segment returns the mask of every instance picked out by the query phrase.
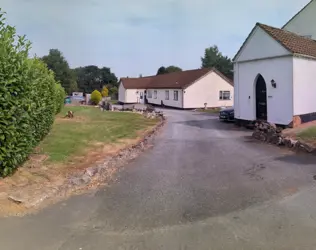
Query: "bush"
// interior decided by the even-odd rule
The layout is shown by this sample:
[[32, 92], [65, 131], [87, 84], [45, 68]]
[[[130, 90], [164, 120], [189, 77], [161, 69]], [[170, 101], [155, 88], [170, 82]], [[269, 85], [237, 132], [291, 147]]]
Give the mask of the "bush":
[[109, 93], [109, 92], [108, 88], [104, 86], [101, 93], [102, 97], [107, 97]]
[[60, 112], [64, 105], [64, 102], [66, 95], [65, 89], [62, 87], [60, 83], [56, 83], [55, 88], [56, 93], [55, 94], [55, 114], [61, 113]]
[[0, 11], [0, 110], [0, 176], [6, 176], [12, 174], [15, 169], [26, 160], [28, 156], [38, 144], [41, 139], [49, 132], [54, 120], [54, 116], [56, 111], [56, 83], [53, 73], [47, 69], [47, 66], [37, 58], [29, 59], [28, 54], [31, 44], [24, 37], [16, 36], [15, 28], [5, 24], [4, 14]]
[[101, 100], [102, 100], [102, 96], [100, 92], [98, 90], [94, 90], [91, 94], [91, 95], [90, 99], [93, 104], [98, 105]]

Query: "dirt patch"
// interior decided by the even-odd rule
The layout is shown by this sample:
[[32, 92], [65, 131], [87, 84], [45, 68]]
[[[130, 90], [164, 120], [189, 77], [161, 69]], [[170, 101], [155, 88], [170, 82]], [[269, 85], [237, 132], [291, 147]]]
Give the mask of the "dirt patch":
[[0, 216], [20, 216], [29, 213], [35, 212], [44, 207], [64, 199], [74, 194], [79, 194], [102, 185], [106, 185], [115, 180], [116, 173], [131, 160], [135, 158], [143, 151], [151, 147], [155, 135], [164, 124], [164, 120], [161, 120], [157, 125], [141, 134], [137, 139], [122, 140], [118, 143], [110, 145], [105, 145], [101, 143], [94, 143], [94, 149], [86, 152], [82, 156], [74, 158], [65, 164], [45, 164], [47, 156], [39, 154], [34, 154], [30, 156], [30, 160], [26, 162], [24, 166], [18, 169], [16, 173], [11, 177], [0, 180]]

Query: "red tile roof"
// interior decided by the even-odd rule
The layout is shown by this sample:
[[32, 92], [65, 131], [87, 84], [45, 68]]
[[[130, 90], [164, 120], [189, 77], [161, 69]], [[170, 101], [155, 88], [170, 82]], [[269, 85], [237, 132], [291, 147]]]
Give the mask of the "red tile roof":
[[316, 59], [316, 41], [310, 38], [304, 37], [289, 31], [277, 28], [263, 24], [259, 23], [256, 24], [256, 25], [250, 33], [245, 41], [235, 56], [233, 60], [234, 61], [244, 47], [246, 43], [257, 27], [259, 27], [275, 40], [278, 42], [286, 49], [290, 52], [294, 54], [310, 57], [315, 57]]
[[219, 75], [228, 82], [233, 85], [232, 81], [230, 80], [221, 73], [215, 69], [205, 68], [197, 69], [170, 73], [153, 76], [144, 77], [136, 78], [122, 78], [120, 79], [125, 89], [144, 89], [153, 88], [157, 89], [161, 88], [165, 89], [169, 88], [176, 89], [183, 89], [187, 87], [203, 76], [212, 71], [213, 71]]
[[282, 29], [276, 28], [266, 25], [259, 23], [256, 24], [265, 31], [273, 38], [277, 41], [284, 47], [291, 52], [295, 54], [304, 55], [314, 57], [316, 57], [316, 41], [310, 38], [304, 37], [294, 33]]

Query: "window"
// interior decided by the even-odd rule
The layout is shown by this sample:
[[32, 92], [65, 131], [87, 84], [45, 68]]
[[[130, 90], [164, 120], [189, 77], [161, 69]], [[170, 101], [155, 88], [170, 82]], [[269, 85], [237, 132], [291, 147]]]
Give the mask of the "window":
[[166, 90], [165, 93], [165, 100], [169, 100], [169, 90]]
[[154, 99], [157, 99], [157, 90], [154, 90]]
[[147, 92], [147, 98], [152, 98], [152, 92], [153, 91], [149, 90]]
[[174, 100], [177, 101], [178, 101], [178, 91], [174, 91]]
[[219, 99], [222, 100], [230, 100], [231, 99], [230, 96], [230, 91], [220, 91], [219, 94]]

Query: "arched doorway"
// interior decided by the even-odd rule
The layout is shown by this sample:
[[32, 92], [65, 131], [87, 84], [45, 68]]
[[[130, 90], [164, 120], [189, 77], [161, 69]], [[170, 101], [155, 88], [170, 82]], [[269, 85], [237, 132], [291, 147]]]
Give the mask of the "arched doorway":
[[267, 120], [267, 93], [266, 84], [264, 79], [261, 74], [259, 74], [256, 81], [255, 85], [256, 95], [256, 118], [259, 120]]

